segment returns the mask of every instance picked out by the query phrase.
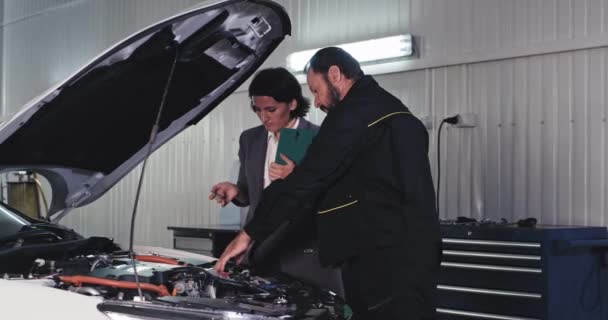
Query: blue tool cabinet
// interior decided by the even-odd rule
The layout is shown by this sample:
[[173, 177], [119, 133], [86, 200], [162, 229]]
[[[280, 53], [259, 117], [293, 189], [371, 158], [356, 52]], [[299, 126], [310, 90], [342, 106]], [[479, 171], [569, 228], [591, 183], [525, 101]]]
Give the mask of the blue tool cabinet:
[[518, 227], [514, 225], [473, 223], [469, 224], [442, 224], [443, 254], [438, 291], [439, 296], [438, 319], [562, 320], [608, 320], [608, 285], [606, 251], [608, 244], [607, 229], [602, 227], [537, 226], [533, 228]]

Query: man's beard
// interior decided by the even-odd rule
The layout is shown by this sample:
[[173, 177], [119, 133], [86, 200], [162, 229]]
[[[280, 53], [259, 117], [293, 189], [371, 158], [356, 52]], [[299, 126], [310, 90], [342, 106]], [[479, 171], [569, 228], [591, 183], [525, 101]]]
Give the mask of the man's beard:
[[321, 110], [327, 113], [329, 109], [333, 107], [339, 102], [340, 102], [340, 95], [336, 87], [331, 84], [327, 78], [324, 78], [325, 82], [327, 86], [329, 95], [329, 102], [327, 106], [323, 105], [319, 107]]

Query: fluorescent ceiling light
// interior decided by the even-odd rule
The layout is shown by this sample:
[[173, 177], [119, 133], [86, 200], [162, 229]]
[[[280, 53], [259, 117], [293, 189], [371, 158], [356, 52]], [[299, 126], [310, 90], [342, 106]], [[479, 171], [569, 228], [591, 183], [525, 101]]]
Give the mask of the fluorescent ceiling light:
[[[348, 52], [357, 60], [362, 64], [366, 64], [374, 62], [383, 62], [387, 60], [411, 56], [414, 54], [412, 36], [411, 34], [400, 35], [345, 44], [336, 45]], [[303, 73], [304, 68], [312, 56], [321, 48], [311, 50], [301, 51], [290, 54], [287, 58], [287, 67], [290, 71], [298, 73]]]

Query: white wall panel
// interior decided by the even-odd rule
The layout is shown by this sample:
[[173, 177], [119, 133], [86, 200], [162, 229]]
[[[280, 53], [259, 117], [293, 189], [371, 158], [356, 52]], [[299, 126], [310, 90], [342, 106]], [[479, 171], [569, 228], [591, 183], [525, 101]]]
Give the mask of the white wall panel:
[[[474, 129], [460, 129], [448, 128], [442, 136], [442, 216], [451, 218], [460, 215], [498, 219], [502, 217], [513, 220], [529, 216], [539, 217], [544, 223], [604, 225], [605, 221], [606, 171], [605, 145], [606, 83], [608, 48], [595, 49], [474, 64], [457, 67], [435, 68], [430, 73], [431, 98], [427, 100], [422, 99], [426, 94], [424, 88], [418, 91], [418, 97], [400, 96], [417, 114], [424, 115], [432, 112], [441, 117], [460, 112], [473, 112], [479, 115], [481, 126]], [[418, 84], [429, 83], [420, 72], [377, 77], [381, 82], [408, 83], [399, 77], [410, 78]], [[389, 84], [384, 85], [392, 91], [397, 90]], [[418, 103], [431, 105], [419, 108]], [[433, 146], [431, 157], [436, 153]]]
[[[420, 55], [404, 67], [405, 72], [376, 76], [381, 85], [400, 98], [419, 116], [431, 116], [434, 120], [429, 154], [435, 179], [437, 173], [435, 140], [440, 119], [457, 113], [472, 112], [479, 116], [479, 126], [472, 129], [443, 128], [441, 149], [441, 218], [471, 216], [480, 219], [517, 219], [530, 216], [539, 218], [542, 223], [607, 225], [607, 170], [608, 10], [608, 0], [280, 0], [289, 13], [294, 27], [291, 34], [264, 66], [283, 65], [287, 54], [294, 51], [406, 32], [418, 36]], [[19, 105], [64, 76], [114, 42], [156, 20], [170, 15], [198, 1], [123, 1], [5, 1], [3, 32], [3, 106], [10, 114]], [[248, 108], [248, 99], [243, 87], [201, 122], [174, 139], [150, 158], [138, 219], [136, 240], [151, 245], [172, 245], [166, 225], [191, 225], [218, 222], [218, 206], [205, 199], [211, 185], [228, 177], [237, 157], [238, 137], [242, 130], [257, 125], [258, 121]], [[128, 217], [132, 208], [137, 175], [133, 173], [97, 202], [75, 212], [64, 221], [87, 234], [111, 235], [124, 244], [128, 237]], [[319, 124], [324, 115], [314, 110], [308, 118]]]

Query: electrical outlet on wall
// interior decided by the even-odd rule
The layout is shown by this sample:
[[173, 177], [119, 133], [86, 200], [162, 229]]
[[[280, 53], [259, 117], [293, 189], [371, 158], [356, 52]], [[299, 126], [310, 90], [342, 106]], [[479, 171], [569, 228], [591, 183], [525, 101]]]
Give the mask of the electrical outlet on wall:
[[473, 113], [462, 113], [457, 115], [457, 119], [458, 119], [457, 123], [454, 124], [455, 127], [460, 128], [473, 128], [477, 127], [478, 123], [478, 118], [477, 114]]

